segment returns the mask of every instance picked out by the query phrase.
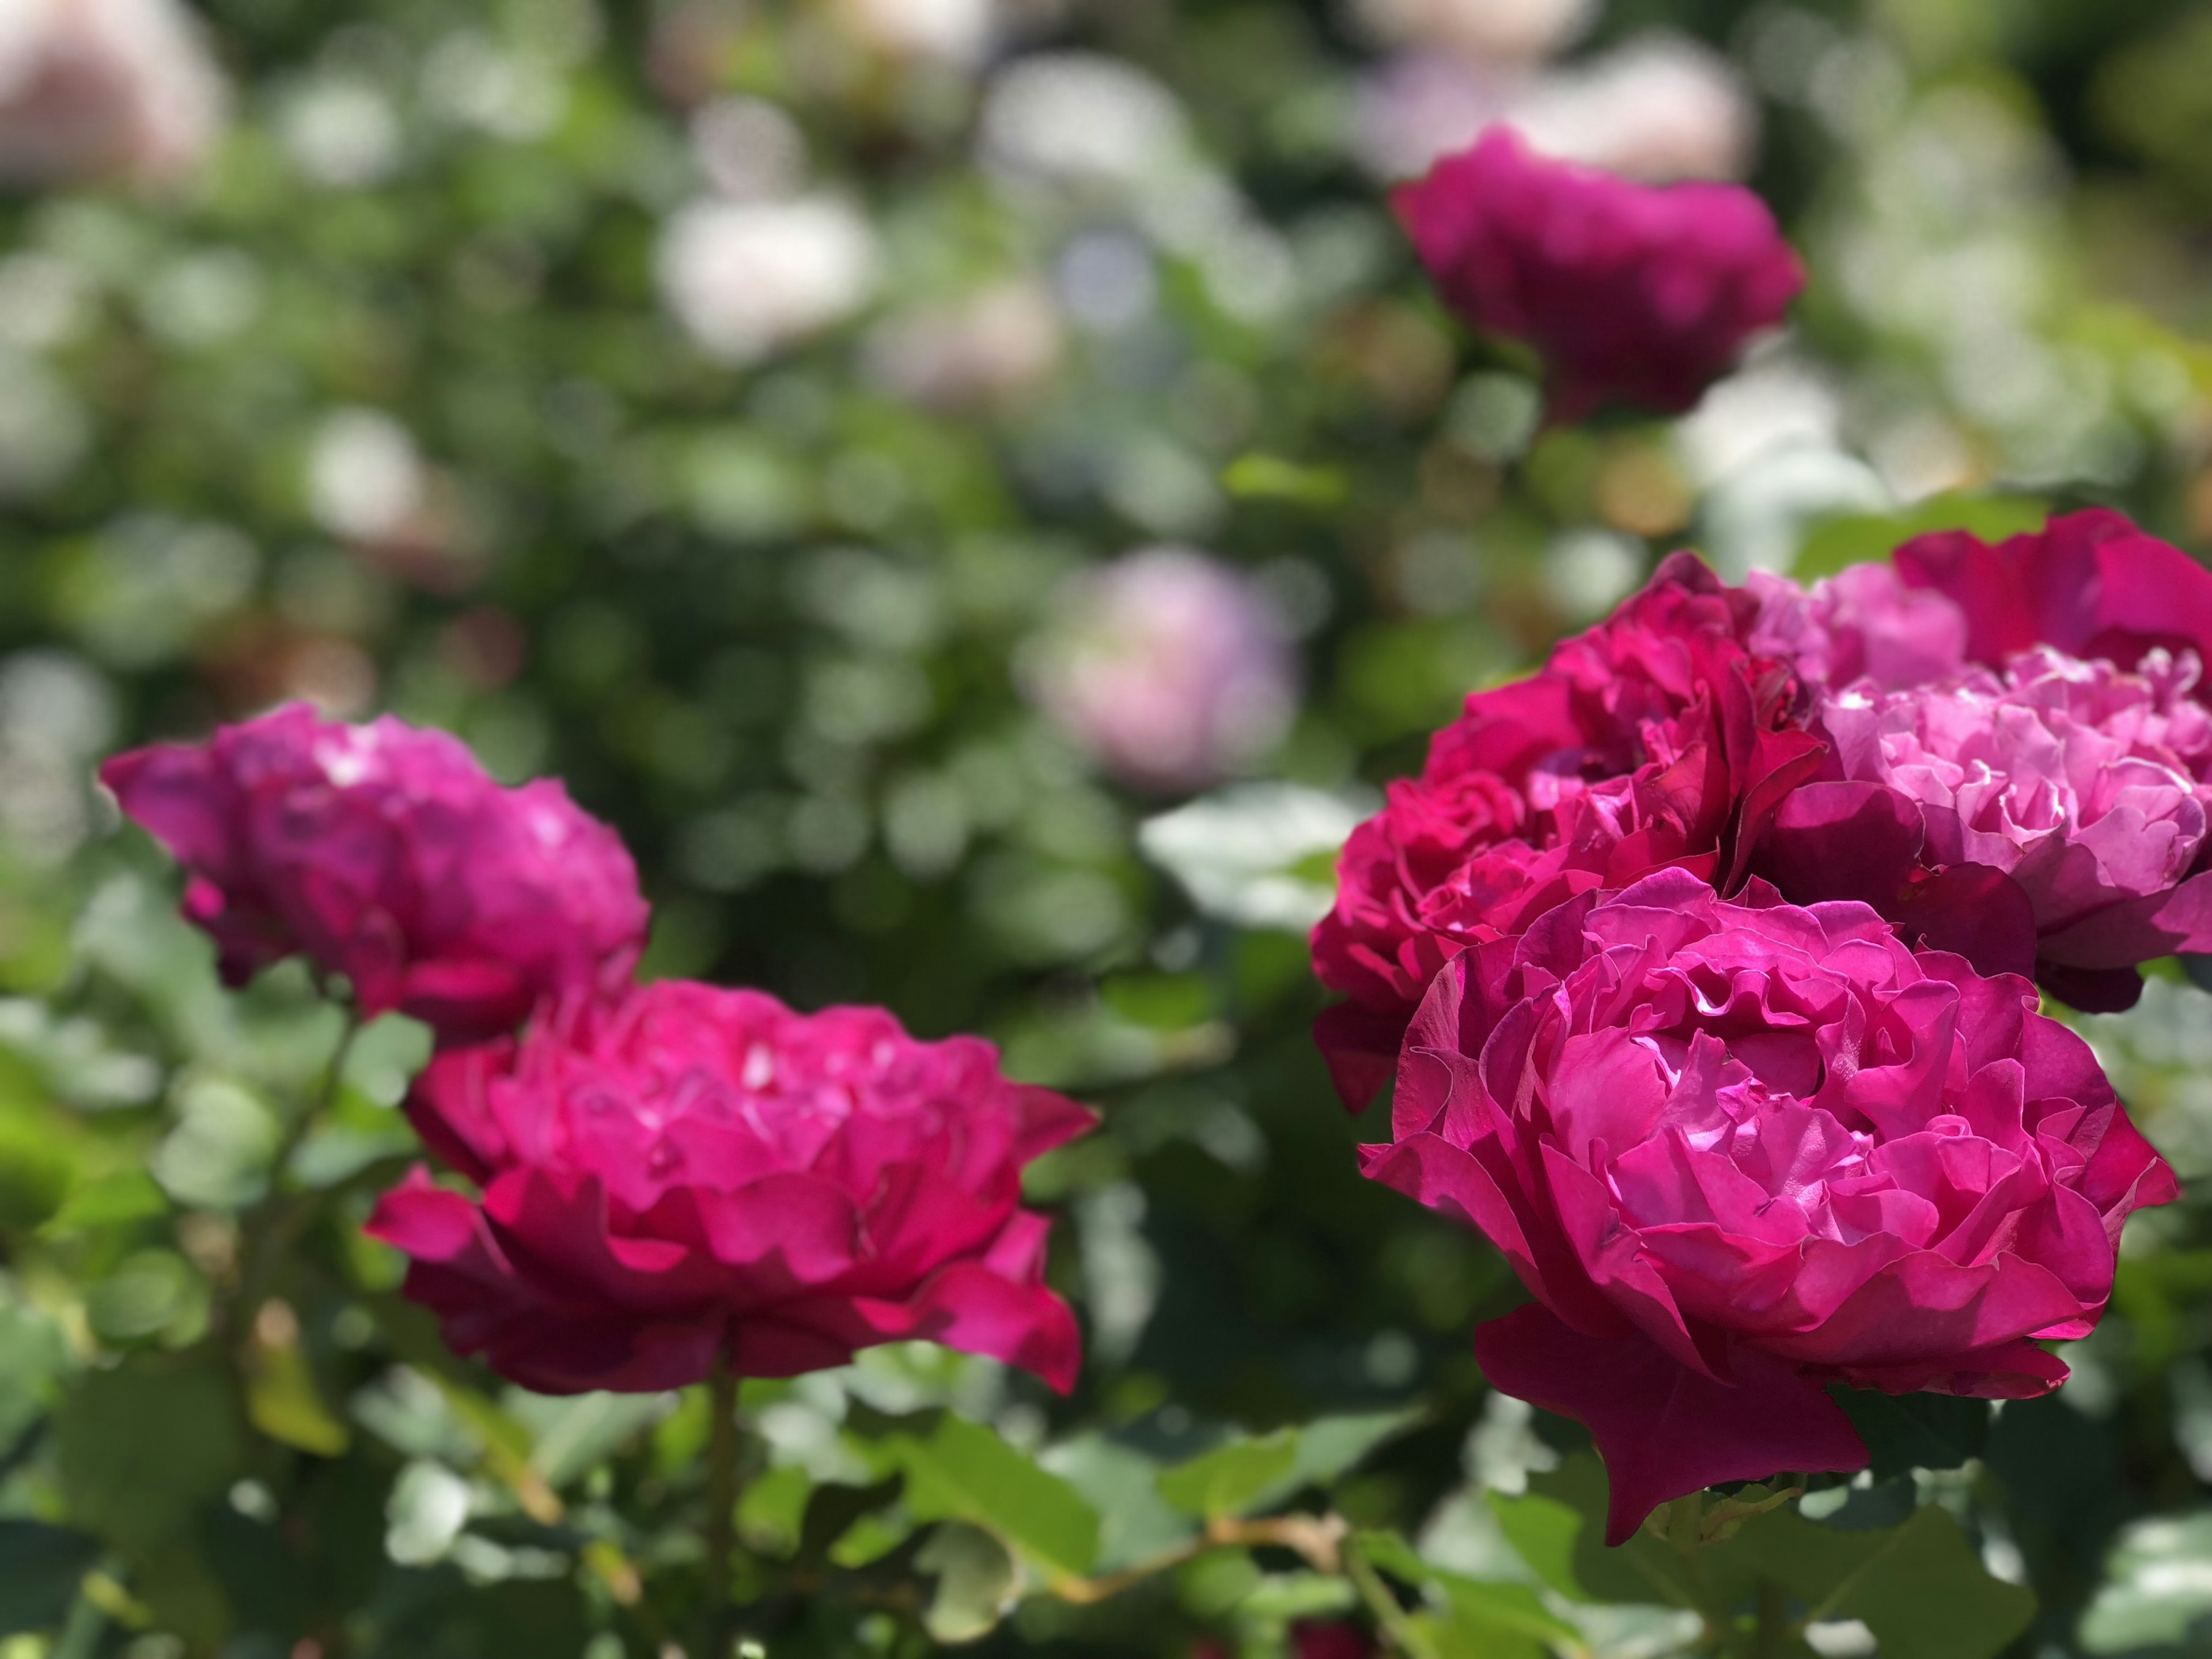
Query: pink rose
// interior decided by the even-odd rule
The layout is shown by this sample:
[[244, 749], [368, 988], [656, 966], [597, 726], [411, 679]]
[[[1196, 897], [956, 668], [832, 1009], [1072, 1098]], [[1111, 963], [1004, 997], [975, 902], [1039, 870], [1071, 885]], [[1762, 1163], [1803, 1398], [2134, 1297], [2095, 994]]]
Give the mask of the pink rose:
[[1395, 1066], [1399, 1042], [1437, 970], [1463, 951], [1516, 936], [1556, 903], [1601, 887], [1620, 887], [1662, 866], [1678, 865], [1725, 886], [1735, 883], [1776, 805], [1820, 763], [1818, 740], [1786, 725], [1788, 681], [1736, 643], [1753, 611], [1690, 555], [1677, 555], [1606, 623], [1561, 646], [1541, 672], [1506, 687], [1470, 696], [1463, 717], [1435, 737], [1421, 777], [1392, 784], [1385, 810], [1355, 831], [1340, 860], [1338, 902], [1313, 933], [1314, 964], [1323, 982], [1351, 999], [1323, 1014], [1316, 1032], [1346, 1104], [1363, 1107]]
[[1888, 898], [1917, 867], [2002, 872], [2018, 895], [1990, 888], [1990, 903], [2018, 910], [2040, 981], [2077, 1007], [2124, 1009], [2140, 994], [2137, 963], [2171, 953], [2212, 951], [2212, 875], [2204, 833], [2212, 750], [2202, 669], [2212, 641], [2212, 572], [2101, 509], [2056, 519], [2041, 532], [1990, 546], [1960, 531], [1922, 537], [1898, 549], [1894, 567], [1860, 567], [1803, 592], [1781, 579], [1764, 578], [1753, 647], [1790, 656], [1804, 684], [1807, 715], [1835, 746], [1826, 780], [1796, 794], [1778, 814], [1768, 872], [1793, 899], [1862, 898], [1897, 917]]
[[1483, 1230], [1505, 1253], [1536, 1301], [1477, 1332], [1477, 1356], [1495, 1386], [1588, 1425], [1612, 1474], [1608, 1540], [1623, 1540], [1656, 1504], [1717, 1482], [1863, 1466], [1867, 1453], [1826, 1384], [2004, 1398], [2045, 1394], [2068, 1374], [2040, 1342], [2086, 1335], [2110, 1295], [2119, 1230], [2132, 1210], [2178, 1197], [2173, 1173], [2134, 1129], [2084, 1042], [2038, 1012], [2034, 988], [2017, 977], [1984, 978], [1957, 956], [1910, 951], [1873, 909], [1851, 902], [1791, 908], [1758, 882], [1732, 903], [1689, 872], [1668, 869], [1619, 894], [1555, 909], [1506, 957], [1466, 955], [1440, 975], [1405, 1044], [1389, 1146], [1367, 1149], [1367, 1174]]
[[238, 985], [277, 959], [304, 953], [322, 970], [346, 975], [364, 1015], [398, 1010], [432, 1024], [444, 1042], [472, 1042], [512, 1030], [545, 1000], [621, 993], [641, 951], [649, 917], [629, 856], [613, 830], [577, 809], [556, 781], [501, 788], [456, 738], [385, 718], [362, 726], [327, 721], [302, 704], [220, 730], [204, 745], [161, 744], [111, 758], [100, 774], [127, 813], [158, 838], [190, 872], [184, 914], [215, 938], [225, 980]]
[[1158, 546], [1074, 575], [1060, 595], [1058, 625], [1036, 648], [1030, 679], [1036, 699], [1054, 721], [1119, 777], [1144, 789], [1182, 793], [1206, 787], [1255, 761], [1282, 738], [1297, 710], [1298, 674], [1289, 638], [1272, 605], [1249, 580], [1232, 568], [1188, 549]]
[[743, 1376], [785, 1376], [844, 1364], [859, 1347], [921, 1338], [1023, 1366], [1065, 1392], [1079, 1367], [1079, 1336], [1071, 1310], [1042, 1283], [1048, 1221], [1018, 1206], [1023, 1165], [1091, 1127], [1091, 1115], [1059, 1095], [1007, 1081], [989, 1044], [970, 1037], [919, 1042], [881, 1009], [842, 1008], [805, 1017], [763, 994], [665, 981], [641, 988], [626, 1005], [538, 1022], [521, 1039], [441, 1055], [417, 1083], [409, 1113], [433, 1149], [481, 1188], [480, 1200], [436, 1187], [421, 1170], [381, 1201], [368, 1231], [412, 1257], [405, 1290], [439, 1314], [449, 1344], [539, 1392], [665, 1389], [701, 1380], [721, 1360]]
[[1742, 187], [1712, 183], [1650, 187], [1533, 154], [1510, 130], [1496, 128], [1394, 197], [1398, 212], [1444, 300], [1477, 330], [1528, 341], [1547, 361], [1553, 420], [1578, 421], [1604, 402], [1622, 401], [1669, 413], [1688, 409], [1735, 362], [1750, 337], [1779, 323], [1804, 283], [1803, 269], [1760, 200]]

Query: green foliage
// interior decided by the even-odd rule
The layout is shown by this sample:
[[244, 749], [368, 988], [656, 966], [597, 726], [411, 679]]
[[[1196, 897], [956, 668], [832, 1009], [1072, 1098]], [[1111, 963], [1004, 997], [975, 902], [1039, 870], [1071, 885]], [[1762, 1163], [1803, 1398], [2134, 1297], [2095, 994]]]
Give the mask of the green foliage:
[[906, 1507], [916, 1520], [961, 1520], [988, 1532], [1048, 1575], [1079, 1577], [1088, 1571], [1097, 1553], [1098, 1517], [1068, 1484], [1042, 1469], [1000, 1437], [947, 1413], [927, 1436], [896, 1435], [882, 1443], [881, 1454], [890, 1466], [904, 1472]]

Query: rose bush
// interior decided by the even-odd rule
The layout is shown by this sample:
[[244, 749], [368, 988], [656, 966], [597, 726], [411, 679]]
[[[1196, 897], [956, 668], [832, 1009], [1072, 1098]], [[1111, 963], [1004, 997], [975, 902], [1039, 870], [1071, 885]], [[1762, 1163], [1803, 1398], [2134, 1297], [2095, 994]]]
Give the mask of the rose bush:
[[497, 786], [457, 738], [386, 717], [364, 726], [344, 726], [298, 703], [218, 732], [204, 744], [160, 744], [111, 758], [100, 774], [122, 805], [188, 869], [184, 913], [216, 939], [223, 978], [234, 986], [283, 957], [305, 954], [321, 971], [345, 975], [362, 1013], [398, 1011], [429, 1024], [445, 1042], [469, 1042], [511, 1030], [545, 1000], [620, 994], [641, 951], [649, 918], [630, 856], [613, 830], [576, 808], [558, 781], [541, 780], [512, 790]]
[[2134, 1128], [2085, 1042], [2038, 1012], [2033, 987], [2016, 977], [1985, 978], [1951, 953], [1910, 951], [1882, 918], [1860, 903], [1790, 907], [1760, 884], [1731, 903], [1691, 871], [1669, 868], [1612, 896], [1588, 895], [1552, 911], [1508, 953], [1465, 954], [1441, 972], [1404, 1047], [1389, 1145], [1367, 1149], [1368, 1175], [1481, 1229], [1504, 1251], [1536, 1301], [1477, 1332], [1477, 1353], [1492, 1384], [1589, 1425], [1613, 1476], [1608, 1538], [1620, 1542], [1656, 1504], [1717, 1482], [1863, 1466], [1866, 1451], [1825, 1384], [2006, 1398], [2047, 1393], [2068, 1371], [2040, 1342], [2086, 1335], [2111, 1293], [2118, 1231], [2130, 1212], [2179, 1195], [2172, 1172]]
[[406, 1291], [438, 1312], [451, 1346], [541, 1393], [664, 1389], [701, 1380], [721, 1363], [741, 1376], [787, 1376], [844, 1364], [859, 1347], [921, 1338], [1024, 1366], [1065, 1392], [1080, 1362], [1073, 1315], [1042, 1282], [1048, 1223], [1018, 1206], [1023, 1165], [1092, 1127], [1091, 1113], [1058, 1095], [1006, 1080], [990, 1045], [971, 1037], [920, 1042], [881, 1009], [840, 1007], [807, 1017], [760, 993], [665, 981], [642, 988], [623, 1006], [542, 1020], [520, 1039], [441, 1055], [416, 1084], [408, 1111], [430, 1147], [482, 1188], [477, 1198], [436, 1186], [421, 1169], [380, 1202], [369, 1231], [410, 1257]]
[[1618, 888], [1660, 866], [1676, 864], [1725, 886], [1738, 880], [1768, 818], [1790, 788], [1820, 764], [1818, 740], [1790, 725], [1788, 679], [1739, 643], [1757, 608], [1688, 555], [1677, 555], [1607, 622], [1559, 647], [1542, 672], [1515, 684], [1470, 696], [1462, 717], [1435, 736], [1421, 776], [1391, 784], [1385, 809], [1355, 831], [1340, 857], [1338, 900], [1312, 935], [1314, 964], [1324, 983], [1350, 999], [1323, 1015], [1316, 1033], [1346, 1104], [1363, 1106], [1395, 1066], [1399, 1040], [1438, 968], [1465, 949], [1514, 937], [1559, 902], [1603, 887]]
[[1602, 404], [1620, 401], [1669, 412], [1687, 409], [1735, 361], [1752, 336], [1779, 323], [1804, 283], [1803, 268], [1759, 198], [1741, 187], [1711, 183], [1652, 187], [1534, 155], [1510, 129], [1498, 127], [1395, 194], [1395, 208], [1444, 300], [1475, 329], [1528, 342], [1544, 356], [1553, 419], [1578, 421]]
[[2206, 804], [2212, 797], [2212, 727], [2201, 682], [2212, 632], [2212, 573], [2106, 511], [2057, 518], [2045, 531], [1991, 546], [1961, 531], [1919, 538], [1898, 549], [1893, 567], [1858, 567], [1806, 592], [1765, 578], [1752, 646], [1789, 657], [1804, 687], [1804, 716], [1833, 748], [1822, 782], [1790, 800], [1778, 817], [1773, 874], [1793, 898], [1861, 897], [1882, 907], [1917, 867], [1978, 866], [2006, 874], [2020, 893], [1995, 898], [2021, 908], [2041, 981], [2079, 1007], [2124, 1008], [2140, 994], [2136, 964], [2168, 953], [2212, 951], [2212, 874], [2206, 868]]

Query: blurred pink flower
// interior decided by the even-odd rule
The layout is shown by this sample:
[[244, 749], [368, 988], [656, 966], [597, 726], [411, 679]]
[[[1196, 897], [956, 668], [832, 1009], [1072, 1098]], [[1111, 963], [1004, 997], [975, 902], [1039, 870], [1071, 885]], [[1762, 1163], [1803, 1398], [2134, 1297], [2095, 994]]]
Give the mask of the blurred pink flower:
[[1289, 1634], [1291, 1659], [1371, 1659], [1380, 1651], [1373, 1636], [1358, 1625], [1345, 1621], [1297, 1620], [1291, 1625]]
[[459, 740], [385, 717], [366, 726], [339, 725], [299, 704], [218, 732], [205, 744], [161, 744], [111, 758], [100, 774], [127, 813], [160, 840], [189, 871], [184, 914], [215, 938], [225, 980], [237, 985], [271, 963], [296, 953], [349, 980], [364, 1015], [397, 1010], [430, 1024], [446, 1043], [472, 1042], [511, 1030], [544, 1001], [620, 994], [642, 949], [649, 915], [629, 854], [612, 830], [575, 808], [559, 782], [544, 779], [514, 790], [496, 786]]
[[1444, 300], [1476, 329], [1528, 342], [1545, 357], [1553, 421], [1577, 421], [1604, 403], [1622, 402], [1669, 413], [1687, 409], [1734, 363], [1752, 336], [1779, 323], [1804, 283], [1803, 269], [1759, 198], [1739, 187], [1706, 183], [1654, 188], [1535, 155], [1514, 132], [1498, 128], [1395, 195], [1399, 214]]
[[1718, 1482], [1864, 1466], [1866, 1450], [1825, 1385], [2009, 1399], [2047, 1394], [2068, 1371], [2040, 1343], [2086, 1336], [2111, 1295], [2120, 1227], [2131, 1212], [2179, 1195], [2172, 1171], [2133, 1127], [2084, 1041], [2041, 1014], [2027, 980], [1979, 975], [1960, 956], [1910, 950], [1875, 911], [1856, 902], [1792, 908], [1757, 882], [1735, 903], [1687, 872], [1667, 869], [1618, 894], [1586, 896], [1550, 912], [1507, 958], [1466, 953], [1440, 972], [1407, 1038], [1398, 1075], [1391, 1146], [1367, 1149], [1368, 1175], [1483, 1231], [1504, 1250], [1536, 1302], [1477, 1331], [1478, 1359], [1495, 1386], [1589, 1425], [1612, 1474], [1608, 1542], [1623, 1541], [1656, 1504]]
[[112, 177], [167, 184], [196, 168], [219, 135], [227, 104], [226, 88], [193, 15], [174, 0], [14, 0], [0, 9], [0, 180], [39, 184]]
[[1036, 698], [1053, 720], [1121, 778], [1144, 788], [1172, 793], [1200, 788], [1255, 761], [1282, 737], [1297, 711], [1297, 662], [1274, 607], [1249, 579], [1228, 566], [1186, 549], [1163, 547], [1138, 551], [1107, 566], [1081, 572], [1063, 588], [1055, 628], [1033, 648], [1027, 677]]
[[483, 1189], [480, 1200], [437, 1187], [421, 1170], [380, 1202], [369, 1231], [412, 1257], [405, 1290], [440, 1315], [449, 1343], [526, 1387], [548, 1393], [662, 1390], [701, 1380], [720, 1361], [744, 1376], [785, 1376], [844, 1364], [857, 1349], [890, 1340], [927, 1339], [1029, 1369], [1065, 1392], [1079, 1367], [1079, 1334], [1070, 1310], [1042, 1283], [1048, 1221], [1019, 1206], [1022, 1167], [1092, 1126], [1091, 1113], [1056, 1094], [1006, 1080], [990, 1045], [971, 1037], [919, 1042], [879, 1008], [838, 1008], [805, 1017], [763, 994], [665, 981], [640, 988], [626, 1005], [537, 1024], [520, 1039], [441, 1056], [419, 1081], [408, 1110], [430, 1146]]

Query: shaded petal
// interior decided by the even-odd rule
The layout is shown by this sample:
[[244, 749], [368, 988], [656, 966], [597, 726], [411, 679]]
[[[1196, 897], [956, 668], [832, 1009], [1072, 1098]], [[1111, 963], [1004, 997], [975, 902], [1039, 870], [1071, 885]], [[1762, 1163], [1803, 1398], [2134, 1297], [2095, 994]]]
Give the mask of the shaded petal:
[[1596, 1338], [1576, 1331], [1540, 1305], [1533, 1304], [1477, 1328], [1476, 1355], [1489, 1382], [1509, 1395], [1582, 1422], [1589, 1430], [1607, 1468], [1611, 1486], [1606, 1542], [1624, 1543], [1656, 1505], [1723, 1481], [1764, 1480], [1783, 1471], [1851, 1472], [1866, 1466], [1869, 1454], [1848, 1419], [1821, 1388], [1784, 1363], [1747, 1348], [1731, 1356], [1736, 1387], [1684, 1366], [1639, 1333]]

